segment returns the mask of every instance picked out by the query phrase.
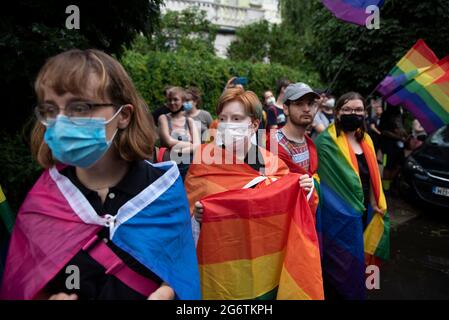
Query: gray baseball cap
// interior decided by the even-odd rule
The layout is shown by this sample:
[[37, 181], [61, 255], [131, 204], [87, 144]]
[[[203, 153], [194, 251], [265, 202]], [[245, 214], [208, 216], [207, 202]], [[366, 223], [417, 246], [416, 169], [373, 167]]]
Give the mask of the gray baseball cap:
[[284, 94], [283, 101], [284, 105], [287, 100], [294, 101], [299, 99], [307, 94], [312, 94], [316, 96], [316, 98], [320, 98], [320, 97], [317, 93], [313, 91], [311, 87], [304, 83], [299, 82], [299, 83], [290, 84], [286, 89]]

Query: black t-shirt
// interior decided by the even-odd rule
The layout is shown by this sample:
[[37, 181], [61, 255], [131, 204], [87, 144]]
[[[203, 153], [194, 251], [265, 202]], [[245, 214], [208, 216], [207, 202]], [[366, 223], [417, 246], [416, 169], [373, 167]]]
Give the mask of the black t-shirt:
[[279, 128], [285, 125], [286, 123], [286, 117], [282, 109], [279, 108], [273, 105], [268, 108], [267, 113], [267, 130], [271, 126], [278, 126]]
[[249, 151], [245, 157], [244, 162], [256, 171], [262, 174], [265, 174], [265, 165], [264, 161], [263, 156], [260, 151], [259, 147], [258, 147], [253, 144], [252, 144]]
[[[265, 174], [265, 165], [263, 156], [258, 146], [251, 144], [250, 150], [249, 150], [244, 159], [244, 163], [251, 167], [254, 170], [262, 174]], [[222, 149], [226, 149], [224, 145], [221, 145]]]
[[[111, 300], [118, 299], [127, 299], [134, 300], [148, 298], [130, 288], [114, 276], [105, 274], [105, 268], [98, 263], [85, 252], [81, 250], [68, 263], [47, 286], [47, 291], [52, 294], [63, 292], [77, 294], [79, 299]], [[143, 161], [132, 163], [127, 174], [115, 187], [110, 188], [104, 204], [96, 192], [85, 187], [79, 180], [74, 167], [67, 167], [60, 172], [67, 177], [81, 192], [99, 215], [109, 214], [115, 216], [120, 208], [126, 203], [163, 175], [162, 171], [149, 165]], [[127, 253], [116, 246], [111, 241], [107, 241], [107, 245], [118, 255], [129, 268], [159, 284], [163, 283], [161, 279]], [[74, 265], [78, 267], [80, 271], [80, 290], [67, 290], [65, 283], [68, 276], [65, 272], [67, 265]], [[101, 239], [109, 239], [109, 228], [103, 228], [98, 235]]]
[[[361, 181], [363, 191], [364, 199], [364, 204], [365, 208], [367, 209], [370, 202], [370, 177], [369, 168], [364, 154], [360, 154], [356, 154], [359, 169], [359, 173]], [[363, 217], [363, 222], [364, 228], [366, 228], [367, 220], [366, 222], [367, 214], [366, 209]]]
[[152, 113], [153, 118], [156, 126], [158, 126], [158, 120], [161, 115], [170, 113], [170, 111], [165, 105], [158, 108], [154, 111]]

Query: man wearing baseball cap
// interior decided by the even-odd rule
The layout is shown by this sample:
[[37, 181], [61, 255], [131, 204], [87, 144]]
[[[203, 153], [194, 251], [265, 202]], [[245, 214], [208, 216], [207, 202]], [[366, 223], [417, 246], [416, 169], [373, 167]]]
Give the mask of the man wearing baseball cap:
[[[282, 101], [284, 105], [283, 110], [287, 119], [286, 125], [280, 129], [273, 130], [267, 142], [267, 148], [276, 143], [279, 157], [287, 164], [291, 172], [297, 173], [301, 174], [300, 180], [300, 184], [313, 189], [313, 181], [312, 176], [316, 173], [318, 166], [318, 159], [315, 144], [306, 134], [307, 127], [312, 124], [317, 108], [317, 100], [321, 97], [309, 87], [306, 83], [294, 83], [287, 87]], [[315, 212], [317, 203], [317, 195], [311, 197], [314, 192], [312, 189], [308, 196], [312, 211]], [[270, 148], [272, 151], [277, 149]]]

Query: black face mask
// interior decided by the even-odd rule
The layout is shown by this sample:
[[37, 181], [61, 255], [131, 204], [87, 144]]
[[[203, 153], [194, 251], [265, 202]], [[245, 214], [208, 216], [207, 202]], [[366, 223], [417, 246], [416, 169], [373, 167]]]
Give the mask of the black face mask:
[[343, 131], [347, 132], [351, 132], [356, 130], [359, 128], [361, 128], [363, 123], [364, 117], [363, 115], [350, 114], [348, 115], [341, 115], [340, 119], [340, 123], [343, 130]]

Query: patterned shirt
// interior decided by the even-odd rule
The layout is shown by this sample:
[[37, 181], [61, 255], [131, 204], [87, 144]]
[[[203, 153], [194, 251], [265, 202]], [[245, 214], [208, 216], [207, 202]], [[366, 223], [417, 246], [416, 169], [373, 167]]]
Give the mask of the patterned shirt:
[[284, 134], [281, 130], [277, 130], [275, 135], [276, 139], [280, 146], [282, 146], [289, 154], [293, 162], [304, 169], [308, 173], [310, 162], [310, 158], [309, 151], [306, 139], [301, 143], [289, 140]]

